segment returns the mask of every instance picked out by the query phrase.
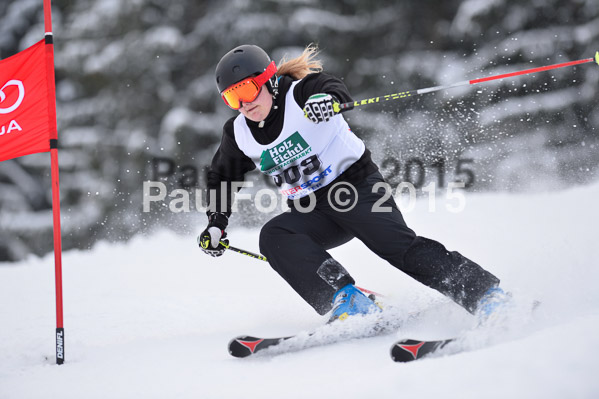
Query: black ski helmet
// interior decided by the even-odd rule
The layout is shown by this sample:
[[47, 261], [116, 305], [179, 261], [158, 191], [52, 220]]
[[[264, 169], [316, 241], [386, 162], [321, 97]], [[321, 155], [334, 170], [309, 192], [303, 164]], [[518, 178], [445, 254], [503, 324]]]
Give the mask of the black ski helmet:
[[[231, 50], [222, 57], [217, 66], [215, 72], [215, 76], [219, 94], [232, 85], [248, 77], [258, 75], [266, 70], [267, 66], [272, 62], [266, 51], [255, 45], [241, 45]], [[273, 95], [276, 88], [276, 78], [274, 75], [266, 86]]]

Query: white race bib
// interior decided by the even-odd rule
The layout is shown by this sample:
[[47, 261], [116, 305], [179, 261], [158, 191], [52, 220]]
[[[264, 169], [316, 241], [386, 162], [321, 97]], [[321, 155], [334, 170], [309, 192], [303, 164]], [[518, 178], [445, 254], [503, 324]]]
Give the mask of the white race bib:
[[254, 139], [243, 115], [239, 115], [234, 122], [234, 135], [238, 146], [247, 156], [253, 160], [259, 170], [272, 178], [282, 194], [290, 199], [301, 198], [329, 184], [361, 157], [365, 150], [365, 145], [352, 131], [342, 115], [338, 114], [326, 122], [315, 124], [305, 117], [303, 111], [295, 101], [293, 94], [294, 87], [300, 81], [294, 81], [288, 91], [285, 100], [285, 111], [283, 127], [277, 139], [267, 145], [261, 145]]

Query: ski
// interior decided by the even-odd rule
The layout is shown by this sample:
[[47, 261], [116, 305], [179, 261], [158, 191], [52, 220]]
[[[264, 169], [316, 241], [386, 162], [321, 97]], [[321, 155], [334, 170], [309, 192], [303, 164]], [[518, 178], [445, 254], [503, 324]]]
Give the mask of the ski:
[[292, 352], [314, 347], [328, 345], [351, 340], [372, 337], [396, 332], [403, 320], [396, 320], [388, 321], [377, 318], [377, 315], [369, 315], [362, 318], [351, 318], [342, 322], [329, 323], [309, 331], [300, 332], [294, 335], [270, 338], [260, 337], [249, 335], [242, 335], [232, 339], [228, 345], [228, 351], [233, 357], [242, 358], [250, 357], [269, 349], [269, 355]]
[[293, 338], [294, 336], [281, 337], [277, 338], [262, 338], [251, 336], [240, 336], [233, 339], [229, 342], [228, 349], [229, 353], [234, 357], [241, 358], [245, 358], [265, 349], [279, 344], [283, 341]]
[[[400, 320], [386, 321], [378, 314], [372, 314], [362, 317], [352, 318], [343, 322], [328, 323], [309, 331], [303, 331], [293, 335], [273, 338], [268, 338], [244, 335], [233, 338], [228, 345], [228, 351], [231, 356], [238, 358], [246, 358], [270, 348], [272, 354], [296, 351], [318, 346], [333, 344], [338, 342], [375, 336], [395, 331], [399, 328]], [[372, 291], [357, 287], [373, 301], [382, 295]]]
[[463, 345], [463, 341], [467, 341], [469, 336], [473, 334], [478, 336], [481, 332], [498, 331], [508, 328], [511, 323], [525, 323], [537, 310], [541, 303], [539, 300], [534, 299], [532, 300], [522, 300], [519, 305], [512, 301], [505, 304], [502, 311], [497, 311], [489, 316], [479, 319], [478, 323], [463, 334], [446, 339], [438, 340], [427, 340], [405, 339], [395, 342], [390, 350], [391, 358], [396, 362], [409, 362], [420, 359], [432, 354], [445, 347], [450, 343], [462, 341], [462, 348], [455, 346], [449, 350], [445, 351], [445, 354], [454, 354], [464, 351]]
[[444, 302], [427, 309], [406, 313], [400, 309], [388, 305], [382, 314], [374, 314], [363, 317], [351, 318], [342, 322], [335, 322], [326, 324], [311, 330], [303, 331], [292, 335], [268, 338], [252, 335], [241, 335], [234, 338], [228, 343], [228, 351], [231, 356], [238, 358], [244, 358], [251, 357], [257, 354], [264, 354], [273, 355], [302, 350], [313, 347], [333, 344], [354, 339], [359, 339], [395, 333], [402, 326], [408, 325], [421, 317], [423, 313], [440, 307], [442, 308], [448, 304]]
[[391, 357], [396, 362], [408, 362], [420, 359], [446, 346], [447, 344], [456, 340], [456, 338], [450, 338], [452, 339], [436, 340], [427, 341], [410, 339], [401, 340], [395, 343], [391, 348]]
[[338, 325], [326, 325], [311, 331], [305, 331], [294, 335], [281, 337], [269, 338], [259, 337], [246, 335], [236, 337], [229, 342], [228, 351], [233, 357], [244, 358], [252, 356], [267, 349], [270, 349], [269, 354], [273, 355], [297, 351], [319, 346], [329, 345], [349, 340], [366, 338], [394, 332], [397, 328], [390, 325], [381, 325], [377, 324], [368, 326], [361, 326], [357, 330], [345, 329], [345, 326], [337, 324]]

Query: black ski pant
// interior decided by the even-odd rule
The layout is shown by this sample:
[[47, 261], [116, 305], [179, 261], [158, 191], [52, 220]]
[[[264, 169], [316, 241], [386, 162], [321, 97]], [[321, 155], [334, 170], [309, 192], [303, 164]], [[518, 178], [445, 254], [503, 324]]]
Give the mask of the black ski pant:
[[[352, 185], [356, 191], [348, 189], [340, 191], [335, 197], [335, 188], [326, 188], [328, 196], [320, 195], [313, 210], [306, 212], [294, 208], [275, 217], [263, 226], [260, 235], [260, 250], [267, 257], [272, 268], [284, 278], [296, 292], [321, 315], [331, 310], [333, 297], [336, 290], [349, 283], [355, 283], [346, 269], [331, 257], [327, 250], [342, 245], [355, 237], [362, 241], [369, 249], [398, 269], [425, 285], [446, 295], [469, 311], [474, 312], [481, 297], [489, 288], [499, 285], [499, 280], [476, 263], [457, 252], [449, 251], [439, 242], [416, 235], [406, 224], [393, 198], [385, 188], [374, 189], [374, 184], [385, 181], [379, 172], [375, 172], [359, 183]], [[339, 211], [340, 207], [355, 202], [355, 206], [349, 210]]]

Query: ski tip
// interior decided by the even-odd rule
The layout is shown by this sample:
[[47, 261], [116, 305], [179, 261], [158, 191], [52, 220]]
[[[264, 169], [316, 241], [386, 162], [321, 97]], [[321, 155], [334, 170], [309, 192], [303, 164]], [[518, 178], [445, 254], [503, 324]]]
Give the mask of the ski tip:
[[392, 346], [390, 351], [391, 357], [395, 362], [402, 362], [400, 363], [409, 362], [415, 360], [419, 358], [419, 351], [421, 347], [425, 345], [426, 342], [417, 340], [409, 339], [397, 342]]
[[457, 338], [450, 338], [450, 339], [427, 341], [407, 339], [396, 342], [391, 348], [391, 357], [396, 362], [402, 362], [402, 363], [414, 361], [434, 352], [438, 349], [442, 348], [449, 343], [455, 341]]
[[597, 51], [595, 55], [595, 61], [599, 66], [599, 51]]
[[244, 358], [254, 354], [257, 345], [261, 343], [264, 339], [259, 338], [250, 336], [240, 336], [231, 340], [228, 345], [228, 350], [230, 355], [234, 357], [240, 358]]

